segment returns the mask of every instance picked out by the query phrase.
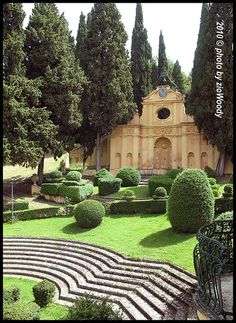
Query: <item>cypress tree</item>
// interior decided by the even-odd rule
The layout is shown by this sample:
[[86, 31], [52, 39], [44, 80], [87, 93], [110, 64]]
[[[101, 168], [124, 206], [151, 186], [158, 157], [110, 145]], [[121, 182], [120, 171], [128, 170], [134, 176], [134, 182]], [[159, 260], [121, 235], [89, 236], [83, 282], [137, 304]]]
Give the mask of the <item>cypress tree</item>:
[[77, 35], [76, 40], [76, 58], [79, 59], [80, 65], [84, 70], [85, 65], [86, 57], [84, 57], [86, 45], [87, 31], [87, 27], [85, 19], [86, 18], [84, 14], [81, 11], [80, 17]]
[[24, 39], [23, 22], [25, 14], [20, 3], [4, 3], [3, 8], [3, 108], [3, 160], [4, 164], [19, 165], [35, 167], [43, 155], [45, 149], [49, 149], [58, 144], [54, 139], [57, 129], [49, 119], [50, 112], [43, 108], [35, 108], [41, 95], [39, 88], [41, 81], [38, 79], [33, 80], [28, 80], [25, 75], [24, 56], [25, 58], [24, 47]]
[[[55, 157], [61, 156], [64, 151], [69, 151], [73, 148], [75, 140], [74, 135], [82, 121], [82, 116], [79, 107], [81, 96], [86, 80], [83, 71], [76, 60], [70, 32], [68, 28], [68, 24], [63, 15], [60, 15], [56, 5], [52, 3], [36, 3], [33, 9], [26, 31], [26, 37], [25, 48], [27, 55], [26, 60], [27, 74], [30, 79], [34, 79], [39, 77], [43, 80], [41, 88], [42, 94], [39, 104], [40, 108], [46, 106], [51, 113], [51, 119], [55, 125], [58, 125], [59, 129], [57, 139], [60, 143], [53, 151]], [[38, 168], [40, 178], [42, 180], [43, 158]]]
[[131, 70], [133, 82], [133, 88], [134, 98], [138, 108], [139, 115], [142, 116], [142, 97], [146, 96], [150, 92], [152, 88], [151, 78], [152, 68], [152, 56], [151, 47], [148, 41], [147, 35], [147, 31], [143, 25], [143, 15], [141, 3], [137, 3], [136, 10], [135, 24], [133, 30], [132, 36], [131, 51]]
[[165, 50], [165, 46], [164, 39], [162, 33], [162, 31], [160, 31], [159, 40], [159, 44], [158, 61], [158, 68], [157, 81], [161, 75], [161, 74], [164, 69], [167, 73], [168, 69], [168, 63], [166, 54]]
[[152, 58], [152, 66], [151, 77], [152, 89], [155, 89], [157, 80], [158, 71], [157, 62], [156, 64], [157, 59], [156, 58]]
[[174, 65], [172, 73], [172, 77], [174, 82], [177, 86], [180, 92], [183, 93], [185, 92], [184, 87], [184, 82], [183, 75], [181, 71], [181, 67], [178, 61], [177, 59]]
[[100, 153], [101, 137], [110, 133], [115, 126], [126, 123], [132, 118], [135, 110], [135, 106], [132, 88], [132, 78], [128, 56], [128, 52], [125, 48], [125, 44], [127, 40], [127, 35], [125, 31], [123, 23], [121, 21], [121, 16], [115, 4], [116, 3], [95, 3], [91, 13], [91, 17], [88, 28], [87, 41], [87, 74], [90, 82], [88, 85], [86, 93], [86, 103], [89, 108], [88, 117], [90, 124], [96, 131], [96, 169], [100, 170]]
[[[216, 170], [218, 177], [223, 174], [225, 160], [226, 154], [232, 156], [233, 128], [232, 119], [233, 121], [233, 110], [232, 97], [233, 85], [232, 81], [233, 59], [232, 55], [233, 33], [233, 14], [232, 3], [212, 3], [209, 10], [209, 15], [207, 5], [203, 3], [200, 28], [197, 46], [195, 53], [194, 64], [192, 74], [192, 83], [191, 90], [186, 103], [186, 112], [193, 116], [195, 122], [198, 128], [203, 134], [208, 143], [216, 146], [220, 153]], [[216, 45], [219, 39], [223, 41], [220, 46]], [[221, 64], [217, 65], [217, 59]], [[220, 106], [220, 110], [217, 106]]]

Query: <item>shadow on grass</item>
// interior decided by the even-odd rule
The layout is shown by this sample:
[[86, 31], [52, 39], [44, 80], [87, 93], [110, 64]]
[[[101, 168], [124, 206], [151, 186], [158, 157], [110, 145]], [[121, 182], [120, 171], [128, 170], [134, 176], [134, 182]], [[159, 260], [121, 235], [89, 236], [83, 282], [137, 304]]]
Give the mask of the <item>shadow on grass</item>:
[[146, 237], [139, 242], [139, 244], [145, 247], [150, 248], [164, 247], [170, 245], [175, 245], [182, 242], [187, 240], [195, 236], [195, 234], [179, 233], [173, 232], [172, 228], [169, 228], [162, 230], [152, 234]]
[[80, 228], [76, 222], [72, 223], [67, 225], [62, 229], [63, 233], [68, 234], [76, 234], [86, 232], [92, 230], [90, 229], [86, 229]]

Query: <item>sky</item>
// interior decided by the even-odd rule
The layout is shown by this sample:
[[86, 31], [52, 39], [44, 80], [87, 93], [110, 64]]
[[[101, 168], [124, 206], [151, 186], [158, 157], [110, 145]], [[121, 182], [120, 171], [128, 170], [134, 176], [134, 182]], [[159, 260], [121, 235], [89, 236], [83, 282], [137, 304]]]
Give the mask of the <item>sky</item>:
[[[191, 72], [193, 65], [194, 54], [196, 47], [200, 23], [201, 7], [203, 3], [142, 3], [143, 15], [143, 22], [144, 26], [147, 30], [148, 40], [152, 48], [152, 53], [153, 57], [158, 57], [159, 35], [161, 29], [163, 34], [166, 50], [166, 54], [168, 58], [174, 61], [178, 60], [181, 66], [182, 71], [188, 74]], [[60, 13], [64, 13], [65, 17], [69, 23], [69, 27], [75, 39], [77, 34], [80, 14], [82, 11], [86, 16], [88, 12], [90, 12], [93, 6], [93, 3], [56, 3], [58, 9]], [[121, 15], [121, 19], [128, 35], [128, 40], [125, 47], [130, 51], [131, 47], [132, 32], [134, 27], [136, 8], [136, 3], [116, 3], [118, 9]], [[23, 8], [26, 14], [24, 22], [24, 27], [27, 26], [32, 10], [34, 3], [23, 3]]]

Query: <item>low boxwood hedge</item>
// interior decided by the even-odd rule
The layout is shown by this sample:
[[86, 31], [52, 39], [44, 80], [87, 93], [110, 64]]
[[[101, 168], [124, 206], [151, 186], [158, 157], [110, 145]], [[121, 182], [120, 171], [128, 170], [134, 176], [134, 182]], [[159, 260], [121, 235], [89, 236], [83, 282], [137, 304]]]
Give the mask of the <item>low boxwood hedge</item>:
[[233, 209], [233, 198], [216, 198], [215, 201], [214, 205], [215, 213], [220, 214], [218, 213], [222, 213], [228, 211], [232, 211]]
[[[43, 218], [47, 218], [51, 217], [60, 216], [59, 212], [58, 212], [60, 208], [59, 206], [52, 207], [33, 209], [31, 209], [15, 211], [13, 212], [14, 220], [14, 221], [21, 220], [27, 220]], [[11, 211], [6, 211], [4, 212], [3, 213], [3, 222], [11, 222], [12, 220], [12, 218]]]
[[67, 197], [72, 200], [70, 201], [73, 202], [78, 202], [83, 201], [86, 197], [90, 196], [93, 192], [93, 184], [87, 184], [83, 186], [69, 186], [63, 185], [59, 186], [58, 191], [58, 195], [65, 197]]
[[129, 214], [140, 213], [161, 214], [166, 213], [167, 201], [166, 199], [161, 199], [157, 200], [142, 200], [122, 201], [124, 200], [119, 201], [115, 201], [111, 203], [110, 204], [110, 213], [113, 214]]
[[101, 168], [93, 177], [93, 182], [94, 186], [98, 186], [98, 180], [101, 178], [109, 177], [111, 178], [115, 177], [105, 168]]
[[105, 196], [114, 193], [118, 192], [120, 189], [122, 181], [120, 178], [116, 178], [108, 176], [109, 177], [102, 177], [98, 179], [98, 194], [102, 196]]
[[173, 179], [175, 179], [179, 173], [180, 174], [183, 170], [183, 168], [179, 168], [175, 169], [170, 169], [164, 174], [167, 176]]
[[154, 176], [150, 177], [148, 181], [149, 191], [149, 195], [152, 196], [156, 193], [155, 192], [156, 188], [160, 187], [164, 187], [166, 190], [168, 195], [170, 193], [171, 187], [173, 183], [174, 179], [169, 177], [165, 175], [161, 175], [159, 176]]
[[62, 184], [68, 186], [82, 186], [88, 183], [88, 181], [83, 179], [82, 179], [78, 182], [79, 181], [75, 181], [63, 180]]
[[78, 171], [71, 171], [67, 173], [66, 176], [66, 180], [71, 181], [75, 181], [79, 182], [81, 180], [82, 176], [82, 174]]
[[[24, 210], [29, 208], [29, 201], [25, 200], [18, 199], [13, 201], [13, 209], [14, 211], [19, 210]], [[4, 210], [11, 210], [12, 207], [11, 202], [9, 202], [5, 205]]]

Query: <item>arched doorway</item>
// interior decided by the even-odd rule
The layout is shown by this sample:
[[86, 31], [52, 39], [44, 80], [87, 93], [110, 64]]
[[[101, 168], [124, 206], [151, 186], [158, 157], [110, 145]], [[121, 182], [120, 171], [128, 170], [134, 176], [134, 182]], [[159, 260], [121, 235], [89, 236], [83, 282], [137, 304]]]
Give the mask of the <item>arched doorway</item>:
[[166, 170], [172, 167], [172, 162], [171, 153], [172, 149], [171, 148], [171, 144], [170, 140], [164, 137], [156, 140], [154, 147], [154, 169], [160, 170], [159, 171], [159, 173], [161, 173]]
[[115, 167], [116, 169], [120, 169], [121, 167], [121, 154], [120, 153], [116, 153], [115, 158]]
[[201, 157], [201, 169], [204, 169], [207, 165], [208, 167], [208, 157], [206, 152], [202, 152]]

